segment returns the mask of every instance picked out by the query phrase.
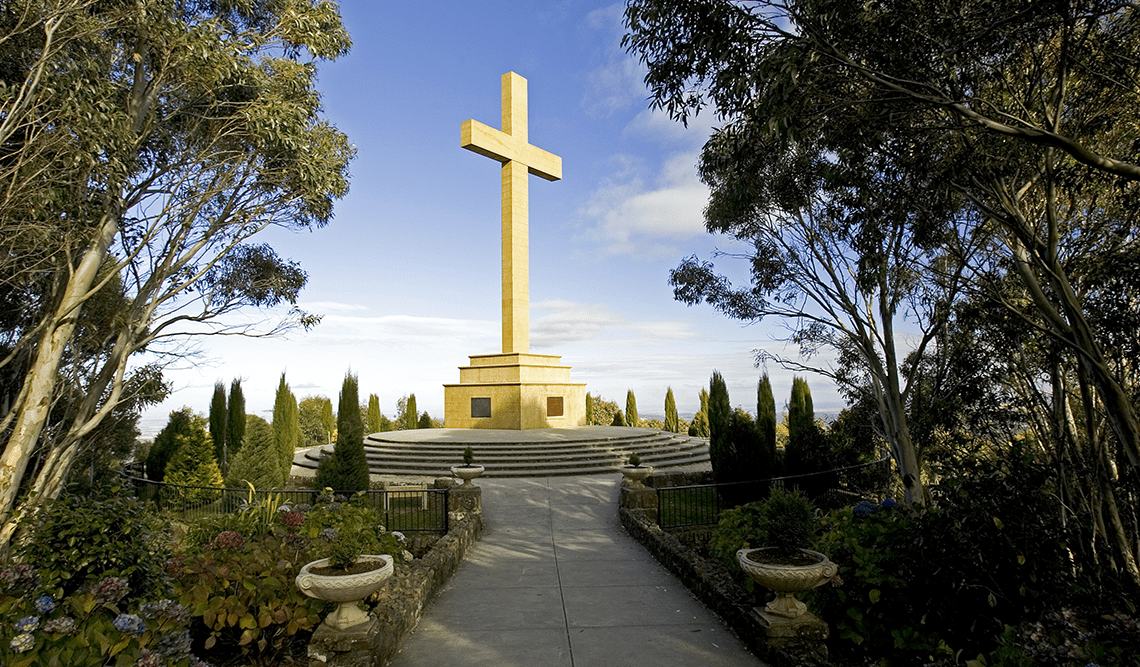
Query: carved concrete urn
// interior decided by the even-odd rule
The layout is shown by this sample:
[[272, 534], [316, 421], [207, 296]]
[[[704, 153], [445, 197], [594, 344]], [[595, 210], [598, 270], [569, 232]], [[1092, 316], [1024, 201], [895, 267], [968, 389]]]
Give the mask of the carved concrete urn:
[[343, 630], [368, 621], [370, 617], [357, 607], [357, 602], [374, 593], [394, 573], [393, 557], [389, 555], [362, 555], [357, 558], [356, 563], [371, 562], [377, 564], [375, 569], [353, 574], [319, 574], [313, 571], [329, 566], [329, 559], [322, 559], [305, 564], [294, 581], [302, 593], [313, 598], [338, 603], [338, 608], [326, 617], [324, 624], [338, 630]]
[[468, 465], [452, 466], [450, 469], [453, 475], [458, 478], [464, 480], [460, 488], [468, 488], [475, 487], [471, 480], [481, 476], [485, 470], [482, 465]]
[[622, 465], [619, 469], [625, 479], [629, 481], [630, 488], [638, 489], [645, 488], [642, 481], [652, 474], [654, 467], [646, 465]]
[[777, 597], [764, 608], [767, 613], [786, 618], [793, 619], [803, 615], [807, 610], [806, 605], [795, 598], [795, 593], [820, 586], [832, 580], [839, 568], [822, 553], [800, 548], [796, 556], [782, 558], [773, 547], [754, 549], [742, 549], [737, 552], [737, 559], [743, 570], [758, 584], [775, 592]]

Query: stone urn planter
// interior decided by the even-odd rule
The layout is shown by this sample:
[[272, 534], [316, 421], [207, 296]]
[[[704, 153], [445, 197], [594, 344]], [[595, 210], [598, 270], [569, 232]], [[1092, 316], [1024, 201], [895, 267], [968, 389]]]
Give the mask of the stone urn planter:
[[451, 473], [456, 477], [464, 480], [460, 488], [468, 488], [475, 487], [471, 480], [481, 476], [484, 472], [484, 466], [472, 464], [470, 465], [452, 466], [450, 469]]
[[[838, 566], [821, 553], [805, 549], [798, 549], [798, 556], [791, 559], [779, 556], [773, 547], [752, 549], [742, 549], [737, 552], [737, 561], [745, 572], [758, 584], [775, 592], [777, 597], [766, 605], [765, 611], [770, 614], [791, 619], [799, 617], [807, 611], [806, 605], [795, 598], [795, 593], [820, 586], [831, 580], [838, 571]], [[795, 560], [796, 564], [786, 564], [786, 560]]]
[[313, 598], [338, 603], [337, 610], [326, 617], [324, 624], [338, 630], [343, 630], [369, 621], [369, 616], [358, 608], [356, 603], [378, 590], [385, 580], [392, 576], [394, 568], [392, 555], [361, 555], [356, 560], [357, 564], [367, 562], [376, 563], [375, 569], [353, 574], [318, 574], [312, 571], [329, 565], [329, 559], [322, 559], [305, 564], [294, 581], [302, 593]]
[[630, 488], [640, 489], [645, 488], [642, 482], [653, 472], [654, 467], [645, 465], [622, 465], [619, 469], [624, 478], [629, 481]]

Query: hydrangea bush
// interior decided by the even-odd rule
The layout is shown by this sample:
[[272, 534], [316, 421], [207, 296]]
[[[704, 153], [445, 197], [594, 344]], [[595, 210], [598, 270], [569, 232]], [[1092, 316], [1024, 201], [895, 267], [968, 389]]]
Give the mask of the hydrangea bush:
[[0, 662], [8, 667], [99, 667], [105, 665], [164, 667], [208, 667], [207, 663], [192, 654], [188, 612], [174, 600], [165, 599], [129, 606], [123, 602], [132, 599], [126, 577], [108, 577], [90, 584], [66, 598], [58, 600], [41, 589], [42, 577], [29, 565], [15, 565], [0, 569]]

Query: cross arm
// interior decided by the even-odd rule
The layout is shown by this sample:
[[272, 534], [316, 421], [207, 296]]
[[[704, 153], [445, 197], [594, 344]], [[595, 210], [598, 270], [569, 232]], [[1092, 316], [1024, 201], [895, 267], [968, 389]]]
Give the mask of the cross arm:
[[524, 142], [520, 142], [510, 135], [474, 120], [467, 120], [461, 124], [461, 147], [504, 163], [514, 160], [526, 165], [530, 173], [549, 181], [560, 180], [562, 176], [561, 157]]

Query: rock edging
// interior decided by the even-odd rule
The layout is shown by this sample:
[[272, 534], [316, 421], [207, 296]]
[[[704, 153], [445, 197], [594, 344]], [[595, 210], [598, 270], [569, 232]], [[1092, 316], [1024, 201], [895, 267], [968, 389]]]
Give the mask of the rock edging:
[[751, 613], [755, 603], [752, 595], [729, 574], [721, 565], [701, 556], [655, 524], [621, 506], [619, 513], [620, 520], [627, 533], [645, 547], [654, 558], [678, 578], [694, 596], [722, 619], [755, 655], [763, 656], [768, 652], [764, 629]]

